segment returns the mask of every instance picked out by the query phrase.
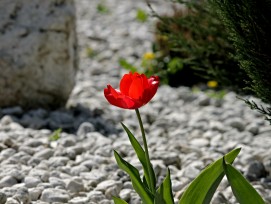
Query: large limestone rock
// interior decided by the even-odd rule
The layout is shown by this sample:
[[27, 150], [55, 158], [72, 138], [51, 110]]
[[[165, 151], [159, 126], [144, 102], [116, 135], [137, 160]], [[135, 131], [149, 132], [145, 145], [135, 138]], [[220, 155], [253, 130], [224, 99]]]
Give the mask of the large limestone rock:
[[75, 8], [73, 0], [0, 0], [0, 107], [19, 105], [26, 108], [43, 107], [50, 108], [54, 108], [65, 104], [75, 83], [76, 61], [75, 13]]

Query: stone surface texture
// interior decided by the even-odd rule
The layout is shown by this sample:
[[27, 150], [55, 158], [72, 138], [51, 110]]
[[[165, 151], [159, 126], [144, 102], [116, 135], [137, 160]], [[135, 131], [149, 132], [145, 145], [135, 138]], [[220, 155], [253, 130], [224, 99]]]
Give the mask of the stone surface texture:
[[0, 79], [0, 106], [4, 107], [18, 105], [28, 108], [39, 107], [57, 107], [65, 104], [74, 86], [76, 69], [77, 69], [75, 21], [75, 6], [73, 0], [23, 0], [0, 0], [0, 68], [1, 72]]
[[[143, 54], [152, 51], [152, 43], [156, 18], [149, 17], [145, 23], [136, 20], [137, 9], [141, 9], [150, 14], [145, 0], [130, 1], [120, 0], [76, 0], [77, 12], [77, 31], [80, 55], [79, 68], [76, 78], [76, 85], [70, 96], [67, 107], [54, 110], [48, 110], [41, 108], [26, 110], [19, 106], [3, 108], [0, 111], [0, 203], [6, 204], [10, 203], [53, 204], [67, 203], [72, 204], [113, 204], [112, 196], [119, 196], [130, 204], [141, 204], [142, 202], [134, 190], [129, 176], [118, 167], [115, 160], [113, 150], [117, 151], [143, 173], [141, 166], [120, 123], [123, 122], [132, 132], [141, 144], [142, 138], [135, 111], [120, 109], [109, 104], [104, 97], [103, 90], [110, 83], [114, 88], [118, 88], [120, 79], [127, 70], [122, 69], [119, 64], [119, 59], [123, 58], [136, 65], [140, 65]], [[140, 110], [146, 132], [150, 156], [158, 182], [162, 182], [167, 172], [170, 167], [174, 199], [176, 204], [189, 183], [207, 166], [234, 148], [243, 147], [233, 164], [249, 181], [264, 198], [267, 204], [271, 204], [271, 126], [262, 115], [252, 110], [242, 101], [236, 98], [236, 93], [228, 91], [222, 99], [213, 98], [203, 91], [194, 92], [191, 88], [185, 87], [172, 88], [166, 85], [161, 85], [153, 99]], [[226, 178], [224, 178], [217, 190], [211, 204], [220, 204], [224, 203], [233, 204], [238, 203], [234, 196]], [[160, 14], [164, 13], [169, 1], [163, 0], [151, 0], [153, 7]], [[95, 56], [89, 56], [87, 51], [91, 48], [96, 52]], [[63, 129], [57, 136], [54, 132], [58, 127]], [[103, 6], [107, 12], [99, 10]]]

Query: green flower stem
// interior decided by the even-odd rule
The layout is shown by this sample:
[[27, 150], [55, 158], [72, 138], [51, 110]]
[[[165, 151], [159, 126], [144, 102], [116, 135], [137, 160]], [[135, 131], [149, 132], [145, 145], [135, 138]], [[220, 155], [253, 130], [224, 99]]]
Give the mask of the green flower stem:
[[[149, 155], [147, 142], [145, 134], [145, 132], [142, 121], [140, 114], [139, 109], [135, 109], [136, 113], [139, 123], [142, 135], [144, 148], [145, 152], [145, 156], [147, 161], [147, 169], [149, 176], [149, 178], [151, 178], [151, 163], [150, 160]], [[151, 189], [150, 189], [153, 194], [155, 194], [155, 187], [152, 179], [150, 179], [150, 180]]]

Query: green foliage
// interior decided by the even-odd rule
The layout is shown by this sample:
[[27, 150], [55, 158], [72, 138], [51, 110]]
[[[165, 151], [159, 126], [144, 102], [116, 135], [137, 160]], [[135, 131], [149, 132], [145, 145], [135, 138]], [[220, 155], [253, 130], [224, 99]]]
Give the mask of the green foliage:
[[122, 58], [119, 61], [120, 66], [125, 69], [132, 72], [136, 72], [143, 73], [148, 77], [155, 75], [160, 77], [160, 82], [164, 84], [166, 84], [168, 83], [168, 79], [165, 77], [164, 77], [167, 71], [168, 70], [160, 70], [155, 59], [151, 60], [147, 60], [143, 58], [141, 62], [141, 67], [136, 67], [130, 63], [126, 60]]
[[[204, 93], [209, 97], [215, 99], [219, 99], [217, 100], [223, 99], [225, 95], [226, 95], [228, 91], [224, 89], [218, 90], [206, 89], [208, 90], [204, 90]], [[195, 93], [202, 92], [202, 90], [198, 87], [196, 86], [192, 88], [192, 92]]]
[[[222, 1], [218, 0], [209, 0], [213, 8], [217, 10], [220, 16], [227, 27], [227, 31], [236, 51], [236, 57], [240, 63], [241, 68], [246, 72], [249, 77], [247, 81], [247, 85], [254, 93], [258, 97], [264, 102], [271, 104], [271, 20], [271, 0], [241, 0], [237, 1], [233, 0], [226, 0]], [[270, 112], [266, 114], [271, 116]], [[257, 106], [252, 106], [257, 109]]]
[[[185, 191], [178, 204], [186, 204], [190, 203], [197, 204], [206, 204], [210, 203], [217, 188], [226, 173], [227, 178], [238, 201], [242, 204], [250, 203], [249, 201], [253, 201], [252, 203], [257, 203], [261, 204], [264, 203], [261, 197], [257, 192], [239, 172], [231, 165], [240, 152], [241, 148], [233, 150], [221, 158], [217, 160], [208, 166], [201, 172], [197, 178], [195, 178]], [[122, 125], [127, 134], [137, 156], [142, 165], [144, 172], [143, 178], [141, 178], [138, 170], [132, 165], [123, 159], [121, 157], [115, 150], [114, 152], [115, 158], [119, 167], [129, 175], [135, 190], [142, 200], [143, 204], [174, 204], [169, 168], [167, 174], [164, 180], [156, 190], [156, 180], [153, 168], [144, 150], [134, 136], [126, 126], [123, 123]], [[114, 203], [117, 204], [125, 204], [127, 202], [119, 198], [113, 197]], [[148, 171], [148, 165], [150, 165], [152, 171]]]
[[[120, 157], [120, 156], [115, 150], [114, 153], [115, 157], [118, 164], [121, 169], [128, 173], [131, 179], [134, 188], [141, 198], [144, 204], [174, 204], [172, 190], [171, 185], [170, 172], [168, 169], [166, 177], [156, 191], [156, 179], [155, 174], [153, 168], [144, 151], [140, 144], [128, 128], [123, 124], [122, 125], [128, 136], [131, 144], [138, 158], [141, 163], [144, 170], [144, 175], [142, 180], [137, 169], [129, 163]], [[121, 204], [126, 202], [118, 198], [113, 198], [115, 203], [116, 204]], [[149, 172], [148, 170], [149, 166], [151, 168]]]
[[137, 68], [128, 62], [124, 59], [123, 58], [119, 60], [119, 62], [120, 66], [129, 71], [133, 72], [137, 72], [139, 70]]
[[234, 195], [240, 204], [246, 204], [250, 203], [265, 204], [265, 203], [262, 198], [258, 193], [251, 185], [242, 175], [237, 169], [230, 164], [226, 163], [225, 158], [224, 156], [223, 158], [223, 168], [231, 187]]
[[[179, 202], [179, 204], [186, 204], [190, 203], [197, 204], [209, 204], [217, 188], [225, 174], [224, 172], [223, 165], [223, 157], [216, 161], [210, 165], [200, 173], [200, 175], [194, 180], [193, 181], [185, 191], [181, 198]], [[239, 148], [230, 152], [226, 155], [225, 156], [225, 160], [229, 163], [233, 163], [233, 162], [238, 155], [241, 149]]]
[[153, 199], [153, 195], [152, 194], [149, 190], [148, 188], [141, 180], [139, 172], [136, 168], [126, 161], [120, 157], [120, 156], [115, 150], [114, 152], [115, 158], [119, 167], [127, 173], [130, 177], [131, 178], [132, 184], [135, 190], [138, 194], [142, 200], [144, 204], [148, 204], [152, 203]]
[[85, 49], [87, 57], [92, 58], [96, 56], [97, 55], [96, 51], [91, 48], [92, 47], [88, 47]]
[[169, 84], [172, 75], [179, 75], [175, 78], [181, 83], [189, 79], [191, 81], [195, 77], [195, 83], [200, 82], [204, 82], [211, 79], [219, 82], [219, 84], [238, 90], [245, 87], [244, 79], [248, 78], [243, 70], [239, 68], [237, 60], [235, 58], [235, 51], [231, 43], [228, 39], [228, 35], [225, 31], [225, 27], [216, 14], [209, 6], [208, 2], [204, 1], [199, 2], [197, 1], [183, 1], [179, 0], [178, 3], [186, 5], [187, 9], [176, 9], [174, 16], [160, 16], [154, 12], [154, 15], [159, 18], [157, 29], [156, 42], [153, 49], [157, 54], [157, 61], [158, 70], [154, 70], [162, 73], [163, 77], [168, 79]]
[[148, 18], [148, 14], [143, 10], [141, 9], [137, 9], [136, 20], [143, 23], [144, 22], [146, 22]]
[[115, 204], [129, 204], [127, 202], [119, 198], [115, 197], [113, 197], [114, 203]]
[[[134, 150], [136, 153], [138, 158], [141, 163], [144, 170], [144, 177], [146, 180], [148, 187], [151, 191], [155, 191], [156, 185], [156, 179], [154, 171], [151, 165], [151, 172], [150, 170], [151, 175], [149, 175], [148, 170], [148, 161], [146, 157], [145, 152], [138, 141], [137, 140], [127, 127], [123, 124], [122, 125], [128, 136], [131, 144], [133, 146]], [[153, 183], [153, 187], [152, 185]]]
[[218, 99], [223, 99], [224, 97], [227, 93], [227, 91], [223, 89], [222, 90], [214, 91], [211, 90], [207, 91], [206, 90], [206, 94], [211, 98]]
[[168, 67], [167, 69], [168, 73], [173, 74], [175, 74], [177, 71], [182, 70], [184, 65], [183, 64], [182, 60], [179, 58], [176, 57], [172, 59], [168, 62]]
[[[206, 204], [210, 203], [217, 188], [226, 173], [226, 175], [231, 187], [233, 192], [240, 204], [246, 204], [251, 202], [261, 204], [265, 202], [257, 192], [241, 174], [231, 165], [240, 152], [241, 148], [238, 148], [233, 150], [208, 166], [201, 172], [197, 178], [195, 178], [185, 191], [180, 199], [179, 204]], [[155, 173], [148, 154], [148, 147], [144, 129], [140, 114], [138, 108], [136, 111], [142, 135], [144, 146], [144, 150], [138, 141], [128, 128], [123, 123], [122, 125], [127, 134], [131, 144], [138, 158], [142, 165], [144, 172], [142, 179], [138, 169], [122, 158], [117, 151], [114, 151], [115, 158], [119, 167], [129, 175], [134, 189], [138, 194], [144, 204], [174, 204], [174, 200], [170, 175], [170, 169], [167, 170], [167, 174], [163, 182], [156, 189], [156, 180]], [[128, 202], [116, 197], [113, 197], [114, 203], [117, 204], [124, 204]]]
[[271, 124], [271, 107], [269, 106], [270, 107], [265, 107], [262, 105], [257, 105], [254, 101], [250, 101], [247, 99], [238, 98], [244, 101], [252, 110], [256, 110], [260, 113], [266, 116], [265, 117], [265, 118], [268, 122], [269, 120], [270, 126]]
[[168, 168], [167, 173], [167, 174], [163, 182], [157, 190], [155, 197], [154, 204], [174, 204], [174, 201], [172, 191], [170, 175], [170, 171]]
[[104, 14], [108, 14], [109, 13], [109, 9], [108, 8], [105, 4], [106, 3], [102, 2], [98, 4], [96, 8], [99, 13]]
[[55, 130], [52, 135], [49, 136], [49, 140], [52, 141], [56, 141], [60, 139], [60, 133], [62, 132], [62, 128], [58, 128], [60, 129]]

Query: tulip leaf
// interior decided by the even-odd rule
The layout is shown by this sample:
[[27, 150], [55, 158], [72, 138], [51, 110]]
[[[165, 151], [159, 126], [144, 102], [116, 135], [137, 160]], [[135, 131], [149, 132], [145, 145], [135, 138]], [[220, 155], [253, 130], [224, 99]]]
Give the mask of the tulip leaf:
[[168, 168], [166, 177], [163, 182], [158, 189], [155, 196], [155, 200], [154, 203], [157, 204], [174, 204], [174, 201], [172, 191], [170, 175], [170, 171]]
[[[224, 172], [223, 165], [223, 157], [214, 162], [208, 166], [196, 177], [185, 191], [181, 198], [179, 202], [179, 204], [186, 204], [190, 203], [197, 204], [209, 204], [217, 188], [225, 174]], [[225, 160], [229, 163], [233, 163], [233, 162], [239, 153], [241, 149], [242, 148], [237, 148], [225, 155]]]
[[252, 203], [263, 204], [265, 203], [261, 196], [258, 193], [252, 186], [243, 176], [237, 169], [230, 164], [226, 163], [224, 158], [223, 160], [223, 165], [224, 171], [226, 175], [232, 189], [232, 191], [239, 203], [242, 204]]
[[146, 187], [141, 180], [139, 172], [136, 168], [126, 161], [120, 157], [120, 155], [115, 151], [114, 150], [114, 155], [116, 160], [119, 167], [123, 170], [129, 175], [132, 182], [133, 186], [135, 190], [141, 198], [144, 204], [152, 204], [153, 202], [153, 197], [148, 188], [146, 188]]
[[114, 204], [129, 204], [127, 202], [119, 198], [113, 196]]
[[[149, 189], [155, 189], [156, 187], [156, 179], [154, 171], [152, 165], [150, 164], [150, 170], [151, 175], [149, 177], [148, 168], [148, 162], [145, 155], [145, 151], [143, 149], [140, 144], [131, 132], [123, 123], [121, 123], [129, 138], [130, 142], [132, 145], [137, 155], [137, 156], [143, 167], [144, 173], [144, 177], [146, 180]], [[154, 186], [152, 188], [151, 183], [153, 183]], [[152, 179], [152, 182], [151, 181]]]
[[120, 66], [127, 70], [131, 71], [132, 72], [137, 72], [137, 68], [131, 64], [126, 61], [126, 60], [122, 58], [122, 59], [119, 60], [119, 62]]

